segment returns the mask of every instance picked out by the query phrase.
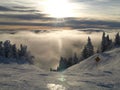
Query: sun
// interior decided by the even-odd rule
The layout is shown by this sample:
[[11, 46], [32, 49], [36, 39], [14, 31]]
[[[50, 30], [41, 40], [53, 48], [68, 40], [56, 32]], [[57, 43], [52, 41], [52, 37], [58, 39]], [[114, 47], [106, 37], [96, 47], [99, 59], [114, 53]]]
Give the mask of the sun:
[[73, 10], [73, 8], [71, 2], [70, 4], [69, 0], [45, 0], [44, 5], [43, 3], [44, 9], [44, 13], [48, 14], [50, 16], [48, 17], [61, 18], [70, 17], [74, 16], [73, 13], [74, 15]]

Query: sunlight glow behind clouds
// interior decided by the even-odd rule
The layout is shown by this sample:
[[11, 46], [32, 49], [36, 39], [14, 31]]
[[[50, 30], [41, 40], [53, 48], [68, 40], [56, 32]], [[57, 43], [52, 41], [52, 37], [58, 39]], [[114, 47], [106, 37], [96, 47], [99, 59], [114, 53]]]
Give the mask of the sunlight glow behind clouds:
[[68, 1], [70, 0], [46, 0], [42, 3], [43, 7], [43, 11], [42, 9], [43, 13], [49, 14], [48, 15], [51, 17], [58, 18], [71, 17], [75, 17], [74, 13], [75, 14], [74, 10], [75, 6], [75, 5], [70, 2]]
[[[50, 27], [52, 30], [52, 28], [56, 28], [56, 26], [63, 29], [67, 27], [68, 28], [82, 28], [79, 26], [82, 26], [84, 28], [89, 27], [94, 28], [94, 26], [103, 26], [107, 25], [105, 23], [102, 22], [102, 25], [100, 24], [96, 25], [96, 21], [98, 21], [110, 22], [111, 24], [111, 21], [116, 22], [120, 22], [120, 14], [119, 10], [120, 6], [119, 7], [120, 0], [79, 0], [27, 0], [29, 1], [21, 0], [0, 0], [0, 21], [1, 25], [10, 25], [11, 27], [19, 26], [21, 29], [21, 26], [25, 26], [26, 24], [26, 27], [30, 26], [39, 26], [43, 27], [39, 29], [44, 29]], [[118, 27], [119, 25], [115, 23], [113, 24], [108, 25], [109, 26], [114, 28], [116, 25], [118, 29], [120, 27]], [[89, 23], [89, 21], [84, 22], [84, 25], [82, 22], [86, 20], [91, 20], [91, 23]], [[0, 29], [5, 28], [2, 26], [0, 26]], [[32, 28], [36, 29], [34, 27]], [[95, 23], [92, 23], [93, 22]]]
[[[31, 7], [35, 10], [39, 10], [38, 14], [39, 13], [44, 13], [46, 14], [45, 18], [46, 16], [55, 17], [72, 17], [93, 18], [101, 19], [104, 18], [103, 20], [106, 19], [117, 20], [119, 19], [120, 21], [120, 14], [119, 10], [120, 6], [119, 5], [120, 1], [118, 0], [91, 0], [93, 1], [89, 0], [31, 0], [27, 1], [23, 0], [0, 0], [0, 7], [1, 5], [3, 6], [11, 8], [12, 6], [16, 6]], [[37, 12], [31, 11], [31, 13], [35, 13]], [[20, 13], [22, 14], [21, 11]], [[0, 12], [1, 14], [1, 10]], [[5, 13], [4, 11], [3, 13]]]

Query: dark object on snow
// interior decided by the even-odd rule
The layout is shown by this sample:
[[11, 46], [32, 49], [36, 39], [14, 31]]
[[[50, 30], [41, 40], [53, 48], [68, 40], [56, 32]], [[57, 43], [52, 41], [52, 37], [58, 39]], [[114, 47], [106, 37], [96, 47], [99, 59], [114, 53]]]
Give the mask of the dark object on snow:
[[101, 59], [98, 57], [96, 57], [95, 60], [97, 62], [99, 62]]

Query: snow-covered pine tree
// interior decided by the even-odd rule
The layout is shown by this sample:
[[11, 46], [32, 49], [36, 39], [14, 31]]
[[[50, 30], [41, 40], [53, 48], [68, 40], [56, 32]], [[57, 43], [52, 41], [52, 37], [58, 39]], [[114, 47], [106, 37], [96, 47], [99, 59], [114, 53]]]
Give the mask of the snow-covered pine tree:
[[11, 44], [9, 40], [6, 40], [3, 45], [4, 45], [4, 49], [5, 57], [8, 58], [12, 57], [12, 55]]
[[59, 67], [58, 65], [57, 71], [61, 71], [65, 70], [68, 66], [67, 61], [65, 58], [61, 57], [59, 63]]
[[18, 51], [16, 47], [16, 44], [13, 44], [11, 48], [12, 48], [12, 54], [13, 58], [16, 58], [17, 60], [18, 56]]
[[79, 61], [76, 53], [74, 53], [73, 60], [74, 60], [74, 64], [77, 64]]
[[87, 49], [85, 45], [84, 48], [82, 52], [82, 56], [81, 54], [82, 59], [88, 58], [87, 57]]
[[9, 40], [7, 40], [3, 42], [1, 40], [0, 43], [0, 58], [2, 58], [0, 62], [1, 63], [15, 63], [24, 64], [25, 63], [34, 64], [33, 60], [34, 56], [32, 56], [30, 52], [27, 51], [27, 46], [21, 44], [20, 47], [20, 48], [19, 50], [16, 46], [16, 44], [11, 44]]
[[5, 55], [4, 50], [3, 43], [4, 42], [0, 41], [0, 56], [4, 57]]
[[19, 57], [24, 57], [26, 55], [27, 51], [27, 46], [21, 44], [20, 47], [19, 53]]
[[115, 46], [120, 46], [120, 38], [119, 31], [115, 36]]
[[106, 40], [106, 50], [108, 50], [112, 49], [113, 45], [112, 41], [109, 37], [109, 35], [107, 35]]
[[73, 65], [73, 60], [72, 59], [74, 58], [70, 57], [69, 57], [67, 61], [68, 68], [69, 67]]
[[84, 48], [82, 52], [82, 59], [85, 59], [93, 55], [94, 53], [94, 48], [91, 41], [90, 37], [88, 37], [88, 41]]
[[106, 41], [105, 32], [103, 32], [101, 45], [101, 52], [104, 52], [106, 49]]
[[109, 38], [109, 35], [105, 36], [105, 32], [103, 32], [103, 34], [101, 44], [101, 52], [103, 52], [107, 50], [110, 50], [113, 46], [112, 40]]
[[69, 67], [78, 63], [79, 61], [76, 53], [74, 53], [73, 57], [69, 57], [67, 60], [67, 66]]

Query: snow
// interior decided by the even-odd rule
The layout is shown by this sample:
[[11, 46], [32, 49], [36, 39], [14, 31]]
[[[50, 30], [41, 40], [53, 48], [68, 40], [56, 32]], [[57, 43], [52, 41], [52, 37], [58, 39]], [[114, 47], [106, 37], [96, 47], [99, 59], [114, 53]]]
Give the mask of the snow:
[[[70, 71], [71, 73], [71, 70], [74, 74], [74, 72], [78, 72], [78, 71], [80, 72], [91, 71], [89, 72], [94, 71], [102, 70], [100, 71], [108, 70], [113, 71], [113, 69], [118, 70], [120, 70], [119, 68], [120, 66], [120, 48], [115, 48], [117, 49], [114, 49], [110, 51], [104, 52], [106, 53], [96, 54], [89, 58], [83, 61], [76, 65], [75, 65], [67, 70], [65, 71], [69, 72]], [[95, 60], [96, 57], [100, 57], [100, 62], [97, 63]]]
[[[21, 65], [15, 64], [0, 64], [0, 90], [119, 90], [120, 86], [120, 67], [120, 48], [116, 48], [116, 49], [106, 52], [102, 54], [97, 54], [81, 62], [80, 63], [69, 68], [66, 71], [62, 72], [53, 72], [45, 71], [37, 67], [37, 66], [25, 64]], [[95, 57], [99, 56], [101, 60], [99, 61], [101, 62], [96, 63], [95, 58]]]
[[[80, 85], [80, 87], [86, 86], [85, 87], [81, 89], [84, 90], [82, 89], [89, 90], [119, 90], [120, 86], [120, 67], [119, 69], [120, 65], [120, 48], [116, 48], [116, 49], [103, 53], [99, 54], [97, 54], [83, 61], [78, 64], [73, 66], [74, 67], [71, 67], [64, 72], [65, 73], [68, 75], [71, 75], [72, 81], [72, 79], [76, 81], [79, 81], [79, 84], [83, 84], [84, 82], [84, 85]], [[95, 59], [97, 56], [101, 58], [100, 62], [97, 63], [95, 60]], [[78, 77], [80, 78], [76, 77], [76, 80], [75, 80], [73, 75], [80, 76]]]

